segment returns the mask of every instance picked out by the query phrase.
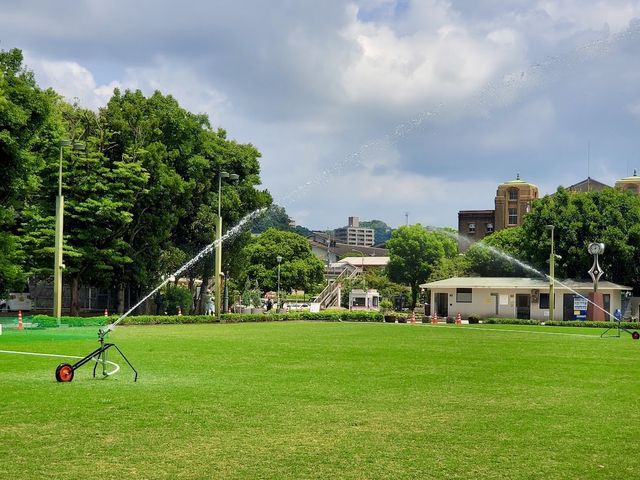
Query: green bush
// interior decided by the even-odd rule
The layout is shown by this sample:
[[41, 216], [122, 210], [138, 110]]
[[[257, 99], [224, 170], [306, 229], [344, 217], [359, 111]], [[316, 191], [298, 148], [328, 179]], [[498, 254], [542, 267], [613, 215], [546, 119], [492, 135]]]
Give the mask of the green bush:
[[177, 314], [178, 307], [180, 307], [183, 314], [188, 314], [192, 305], [192, 295], [190, 290], [185, 287], [177, 285], [169, 284], [162, 294], [162, 299], [163, 305], [167, 312], [171, 315]]
[[384, 314], [384, 319], [383, 317], [384, 322], [391, 323], [396, 323], [394, 322], [402, 323], [406, 323], [407, 319], [407, 315], [406, 313], [396, 312], [388, 312]]
[[[299, 311], [287, 313], [276, 313], [273, 309], [270, 313], [252, 314], [230, 313], [221, 316], [223, 322], [228, 323], [262, 322], [271, 321], [293, 321], [297, 320], [335, 322], [343, 321], [358, 322], [382, 322], [384, 318], [381, 312], [337, 310], [327, 310], [316, 313], [312, 313], [308, 311]], [[124, 325], [186, 324], [218, 323], [216, 316], [198, 315], [139, 315], [125, 317], [119, 324]], [[116, 321], [118, 317], [112, 316], [110, 317], [62, 317], [62, 323], [69, 326], [102, 326]], [[57, 326], [57, 320], [53, 317], [42, 315], [33, 316], [32, 322], [37, 324], [41, 327], [51, 328]]]

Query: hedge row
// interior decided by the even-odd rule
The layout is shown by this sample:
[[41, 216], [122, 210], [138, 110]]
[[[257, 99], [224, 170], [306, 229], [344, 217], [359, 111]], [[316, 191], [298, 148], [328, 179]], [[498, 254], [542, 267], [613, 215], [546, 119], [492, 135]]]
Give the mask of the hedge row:
[[[222, 315], [222, 321], [226, 323], [236, 323], [286, 321], [294, 321], [298, 320], [311, 321], [338, 322], [342, 321], [351, 322], [396, 322], [405, 323], [408, 317], [406, 313], [390, 312], [384, 314], [380, 312], [337, 310], [326, 310], [316, 313], [302, 311], [283, 313], [272, 312], [264, 314], [239, 314], [231, 313]], [[121, 325], [186, 324], [218, 323], [216, 316], [195, 315], [165, 315], [161, 316], [142, 315], [127, 317], [121, 321]], [[61, 323], [70, 326], [103, 326], [115, 321], [119, 317], [115, 316], [106, 317], [61, 317]], [[613, 322], [575, 321], [546, 321], [545, 326], [552, 326], [594, 328], [606, 328], [615, 326]], [[498, 318], [487, 318], [480, 321], [485, 324], [524, 325], [541, 325], [541, 321], [528, 319]], [[46, 328], [57, 327], [57, 322], [54, 317], [43, 315], [25, 317], [24, 321]], [[640, 329], [640, 324], [636, 322], [620, 322], [620, 326], [629, 329]], [[478, 323], [477, 318], [469, 319], [469, 323]], [[417, 320], [423, 319], [418, 315]], [[454, 319], [449, 319], [452, 324]]]
[[[339, 310], [326, 310], [316, 313], [305, 311], [282, 313], [271, 312], [266, 314], [249, 314], [231, 313], [222, 315], [222, 322], [227, 323], [268, 322], [279, 321], [293, 321], [297, 320], [335, 322], [343, 321], [360, 322], [380, 322], [384, 321], [383, 313], [375, 312]], [[127, 316], [119, 324], [124, 325], [186, 324], [218, 323], [216, 316], [196, 315], [164, 315], [160, 316], [152, 315]], [[104, 326], [117, 320], [118, 316], [101, 317], [61, 317], [61, 323], [70, 326]], [[56, 318], [45, 315], [30, 316], [24, 320], [44, 328], [49, 328], [58, 326]]]
[[[601, 321], [548, 321], [542, 322], [537, 320], [523, 319], [499, 318], [486, 318], [481, 321], [485, 324], [496, 324], [519, 325], [541, 325], [544, 323], [545, 326], [576, 327], [589, 328], [606, 328], [615, 327], [615, 323], [608, 321], [605, 322]], [[640, 329], [640, 324], [637, 322], [620, 322], [620, 326], [629, 329]]]

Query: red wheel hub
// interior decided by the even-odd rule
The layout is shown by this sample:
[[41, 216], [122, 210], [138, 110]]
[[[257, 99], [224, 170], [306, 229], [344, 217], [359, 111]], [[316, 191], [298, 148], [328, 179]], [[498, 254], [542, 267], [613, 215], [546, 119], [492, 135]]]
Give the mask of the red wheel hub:
[[71, 382], [74, 376], [74, 372], [73, 368], [70, 364], [61, 364], [57, 367], [56, 372], [56, 380], [59, 382]]

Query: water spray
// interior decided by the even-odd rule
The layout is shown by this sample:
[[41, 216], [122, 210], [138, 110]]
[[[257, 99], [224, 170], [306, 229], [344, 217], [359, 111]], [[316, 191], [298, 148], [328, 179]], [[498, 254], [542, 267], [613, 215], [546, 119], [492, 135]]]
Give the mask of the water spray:
[[[600, 337], [604, 337], [606, 332], [613, 328], [617, 329], [617, 337], [619, 337], [621, 330], [625, 331], [631, 335], [634, 340], [640, 339], [640, 332], [632, 332], [620, 325], [621, 317], [617, 317], [615, 313], [613, 314], [566, 284], [547, 274], [540, 271], [528, 264], [491, 245], [482, 242], [478, 242], [473, 245], [475, 245], [496, 255], [503, 259], [550, 281], [568, 290], [608, 316], [611, 320], [615, 322], [615, 326], [609, 327], [605, 331]], [[474, 243], [463, 235], [442, 229], [438, 231], [455, 239], [461, 239], [469, 244]], [[604, 250], [604, 245], [600, 244], [591, 244], [589, 248], [589, 252], [596, 256]], [[600, 268], [596, 258], [594, 261], [594, 266], [589, 273], [594, 277], [595, 274], [598, 280], [603, 273]], [[595, 249], [592, 245], [598, 245], [597, 254]]]
[[56, 370], [56, 380], [59, 382], [69, 382], [73, 380], [75, 370], [93, 360], [95, 363], [93, 371], [93, 376], [95, 377], [98, 364], [103, 366], [103, 376], [105, 377], [115, 373], [106, 371], [107, 359], [107, 351], [114, 347], [134, 372], [134, 382], [136, 382], [138, 377], [138, 372], [129, 361], [117, 345], [107, 342], [106, 338], [109, 333], [138, 307], [155, 294], [168, 283], [179, 278], [180, 275], [190, 268], [213, 250], [218, 244], [239, 233], [246, 224], [262, 214], [267, 208], [262, 208], [254, 211], [247, 215], [235, 226], [228, 231], [224, 236], [208, 245], [195, 256], [172, 274], [164, 279], [160, 284], [126, 312], [113, 322], [98, 330], [98, 340], [101, 346], [84, 357], [74, 364], [64, 363], [59, 365]]
[[[636, 22], [625, 31], [583, 46], [562, 57], [553, 57], [545, 61], [531, 65], [524, 71], [518, 74], [510, 75], [490, 84], [474, 96], [470, 104], [485, 108], [494, 105], [496, 98], [505, 98], [495, 93], [499, 90], [504, 91], [506, 86], [513, 90], [534, 84], [555, 69], [559, 69], [559, 65], [572, 66], [576, 63], [578, 57], [589, 57], [605, 50], [614, 44], [636, 36], [640, 31], [640, 23]], [[306, 182], [292, 191], [283, 199], [285, 203], [299, 197], [308, 186], [325, 182], [329, 175], [340, 171], [350, 165], [360, 165], [366, 155], [381, 148], [390, 143], [392, 144], [420, 128], [429, 121], [442, 116], [444, 104], [440, 103], [430, 111], [424, 112], [397, 126], [391, 134], [386, 135], [383, 139], [364, 144], [355, 152], [338, 161], [331, 167], [325, 170], [313, 180]], [[137, 307], [215, 248], [219, 244], [217, 240], [207, 246], [191, 260], [181, 267], [129, 310], [113, 322], [98, 331], [100, 347], [73, 365], [66, 363], [59, 365], [56, 371], [56, 380], [67, 383], [72, 380], [76, 369], [90, 361], [95, 359], [94, 376], [98, 362], [103, 365], [103, 375], [107, 377], [106, 366], [106, 352], [113, 347], [119, 352], [135, 373], [134, 381], [137, 381], [138, 373], [116, 345], [105, 341], [106, 336]], [[485, 246], [495, 253], [522, 267], [563, 286], [584, 299], [610, 316], [613, 316], [601, 307], [550, 276], [542, 273], [530, 266], [490, 246]], [[232, 229], [220, 239], [220, 243], [234, 235], [248, 222], [264, 214], [270, 208], [261, 208], [247, 215]], [[565, 61], [573, 58], [573, 63]]]

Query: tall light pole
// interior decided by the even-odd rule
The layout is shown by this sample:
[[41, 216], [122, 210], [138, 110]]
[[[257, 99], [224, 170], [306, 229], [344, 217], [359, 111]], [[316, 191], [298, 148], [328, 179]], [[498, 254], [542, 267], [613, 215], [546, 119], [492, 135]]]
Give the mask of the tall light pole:
[[215, 310], [216, 316], [219, 322], [221, 319], [221, 294], [222, 272], [222, 225], [221, 208], [222, 178], [228, 178], [231, 180], [235, 181], [239, 179], [239, 175], [235, 174], [230, 174], [225, 171], [218, 171], [218, 215], [216, 231], [216, 241], [217, 239], [215, 258], [215, 288], [214, 292]]
[[551, 243], [550, 254], [549, 267], [550, 271], [549, 276], [549, 320], [554, 322], [554, 312], [555, 300], [554, 293], [555, 271], [555, 256], [556, 258], [554, 247], [554, 225], [546, 225], [546, 229], [551, 231]]
[[53, 307], [53, 314], [57, 321], [57, 325], [60, 326], [61, 320], [62, 292], [63, 288], [62, 277], [62, 271], [65, 267], [63, 263], [63, 235], [64, 213], [64, 198], [62, 194], [62, 172], [63, 150], [65, 146], [72, 146], [77, 150], [83, 150], [86, 146], [80, 142], [73, 143], [69, 140], [59, 140], [59, 146], [60, 150], [58, 180], [58, 194], [56, 198], [55, 242], [54, 249], [54, 284]]
[[280, 274], [281, 262], [283, 258], [281, 256], [277, 256], [276, 259], [278, 264], [277, 275], [277, 309], [275, 310], [279, 310], [280, 306]]

